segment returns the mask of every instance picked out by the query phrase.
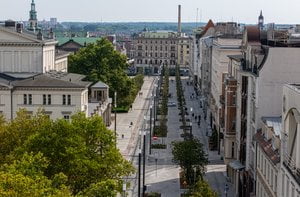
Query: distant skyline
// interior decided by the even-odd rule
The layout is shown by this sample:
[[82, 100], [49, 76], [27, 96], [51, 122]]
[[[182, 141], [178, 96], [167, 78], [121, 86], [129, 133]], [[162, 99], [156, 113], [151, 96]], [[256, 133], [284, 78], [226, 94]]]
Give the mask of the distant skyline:
[[[232, 21], [251, 24], [256, 24], [261, 9], [265, 18], [265, 23], [273, 22], [277, 24], [300, 24], [300, 20], [298, 8], [299, 2], [296, 0], [288, 0], [284, 1], [280, 0], [215, 0], [204, 1], [194, 0], [153, 0], [149, 1], [143, 0], [87, 0], [83, 1], [73, 0], [35, 0], [37, 13], [39, 20], [47, 20], [51, 17], [57, 18], [59, 22], [65, 21], [84, 22], [177, 22], [177, 5], [182, 4], [182, 22], [196, 22], [197, 17], [199, 22], [207, 22], [210, 18], [215, 22]], [[2, 0], [0, 10], [0, 20], [10, 19], [17, 20], [28, 20], [31, 0]], [[198, 9], [198, 18], [197, 15], [197, 7]]]

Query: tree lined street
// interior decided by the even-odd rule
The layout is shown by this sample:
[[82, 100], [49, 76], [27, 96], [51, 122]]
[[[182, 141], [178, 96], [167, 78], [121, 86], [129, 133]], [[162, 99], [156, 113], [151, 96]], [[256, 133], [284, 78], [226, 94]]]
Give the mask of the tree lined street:
[[[139, 147], [143, 147], [141, 142], [142, 136], [138, 135], [142, 129], [147, 131], [146, 140], [146, 174], [145, 183], [147, 186], [147, 193], [154, 192], [160, 193], [164, 197], [178, 197], [187, 190], [180, 189], [179, 175], [180, 167], [172, 162], [173, 159], [171, 143], [174, 141], [183, 140], [181, 136], [180, 127], [182, 124], [179, 120], [179, 112], [178, 107], [169, 107], [167, 119], [168, 133], [166, 138], [158, 138], [152, 139], [152, 144], [161, 143], [166, 145], [166, 149], [152, 149], [150, 156], [149, 153], [149, 138], [150, 114], [149, 107], [154, 104], [151, 96], [154, 86], [154, 77], [145, 77], [145, 81], [142, 88], [143, 96], [138, 96], [134, 102], [132, 111], [127, 114], [118, 114], [117, 120], [118, 146], [124, 156], [128, 159], [132, 159], [136, 167], [138, 167], [138, 159]], [[226, 196], [225, 191], [226, 184], [230, 187], [227, 196], [232, 196], [231, 186], [226, 179], [226, 167], [216, 151], [208, 151], [208, 137], [206, 136], [207, 126], [202, 109], [200, 106], [199, 98], [197, 99], [192, 85], [187, 85], [188, 77], [182, 77], [182, 81], [186, 103], [189, 113], [189, 118], [192, 122], [192, 132], [195, 138], [199, 139], [202, 144], [205, 151], [208, 155], [209, 164], [206, 167], [205, 179], [214, 190], [221, 196]], [[169, 101], [177, 103], [176, 88], [175, 78], [170, 76], [169, 89], [170, 96]], [[133, 196], [137, 196], [137, 175], [131, 177], [132, 188], [127, 190], [128, 194]], [[201, 115], [201, 123], [199, 128], [197, 124], [198, 121], [192, 116], [193, 112], [195, 117]], [[130, 128], [130, 122], [135, 123]], [[142, 190], [142, 179], [141, 181], [141, 192]], [[194, 93], [194, 98], [190, 97]], [[146, 120], [143, 120], [145, 115]]]

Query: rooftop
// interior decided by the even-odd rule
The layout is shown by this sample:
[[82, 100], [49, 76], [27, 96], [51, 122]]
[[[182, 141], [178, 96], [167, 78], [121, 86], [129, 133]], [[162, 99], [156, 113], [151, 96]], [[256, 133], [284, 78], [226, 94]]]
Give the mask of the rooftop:
[[57, 37], [56, 40], [58, 41], [58, 45], [62, 45], [70, 41], [72, 41], [76, 42], [81, 45], [83, 46], [91, 43], [95, 43], [96, 41], [100, 39], [101, 38], [95, 37], [71, 37], [73, 38], [67, 37]]
[[272, 128], [276, 136], [279, 136], [281, 138], [282, 119], [281, 117], [262, 117], [262, 121], [269, 127]]
[[16, 88], [20, 87], [43, 88], [85, 88], [87, 87], [92, 83], [87, 81], [82, 81], [85, 77], [86, 76], [72, 73], [53, 72], [51, 73], [42, 74], [34, 73], [0, 73], [0, 82], [2, 87], [12, 87]]
[[[8, 42], [11, 43], [43, 43], [56, 42], [56, 40], [52, 38], [50, 38], [45, 35], [41, 36], [43, 37], [42, 39], [38, 39], [38, 33], [40, 32], [35, 32], [26, 30], [23, 26], [23, 24], [14, 22], [15, 21], [11, 21], [9, 24], [5, 23], [6, 24], [0, 24], [0, 33], [1, 31], [5, 34], [9, 33], [11, 35], [16, 35], [14, 36], [8, 36], [0, 37], [0, 44], [1, 42], [4, 43]], [[22, 39], [16, 39], [16, 37], [20, 38]]]
[[272, 162], [275, 165], [279, 163], [280, 161], [280, 154], [278, 150], [274, 150], [272, 146], [271, 139], [267, 141], [266, 141], [264, 136], [261, 130], [259, 130], [254, 136], [254, 138], [257, 142], [261, 148]]

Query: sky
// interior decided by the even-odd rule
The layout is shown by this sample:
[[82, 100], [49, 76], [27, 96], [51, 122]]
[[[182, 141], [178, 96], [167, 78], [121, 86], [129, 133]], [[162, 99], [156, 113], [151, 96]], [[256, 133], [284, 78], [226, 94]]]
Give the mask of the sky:
[[[182, 22], [207, 22], [210, 18], [215, 22], [235, 21], [241, 23], [253, 24], [257, 23], [257, 19], [261, 9], [265, 18], [265, 23], [273, 22], [277, 24], [300, 24], [299, 10], [300, 6], [299, 0], [208, 0], [35, 0], [38, 17], [39, 20], [47, 20], [51, 17], [57, 18], [59, 22], [66, 21], [101, 22], [177, 22], [177, 7], [180, 3], [182, 7]], [[0, 20], [12, 19], [15, 20], [28, 20], [31, 0], [0, 0]], [[197, 7], [198, 9], [198, 18], [197, 15]]]

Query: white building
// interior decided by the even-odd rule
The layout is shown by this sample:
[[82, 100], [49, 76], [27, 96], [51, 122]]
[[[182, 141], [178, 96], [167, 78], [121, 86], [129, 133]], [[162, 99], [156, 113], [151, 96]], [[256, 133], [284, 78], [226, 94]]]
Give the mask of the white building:
[[228, 55], [240, 54], [241, 48], [241, 44], [242, 40], [240, 35], [226, 35], [224, 36], [219, 36], [213, 40], [212, 52], [211, 69], [211, 87], [210, 91], [211, 96], [210, 103], [210, 108], [211, 114], [213, 118], [213, 123], [212, 128], [217, 131], [222, 132], [220, 129], [224, 127], [224, 123], [219, 119], [221, 119], [220, 115], [222, 112], [222, 106], [221, 102], [222, 88], [225, 74], [228, 73], [228, 68], [229, 60]]
[[[33, 114], [42, 109], [51, 119], [61, 119], [59, 118], [69, 119], [74, 114], [78, 112], [84, 112], [87, 117], [96, 114], [101, 115], [106, 125], [110, 125], [111, 107], [111, 101], [108, 97], [108, 86], [100, 82], [94, 85], [90, 82], [82, 81], [85, 77], [84, 75], [70, 73], [54, 72], [43, 74], [15, 73], [0, 73], [0, 112], [8, 120], [14, 119], [20, 109], [26, 109], [29, 114]], [[90, 89], [91, 93], [90, 96], [88, 90]]]
[[55, 46], [57, 42], [54, 37], [53, 32], [49, 32], [49, 35], [45, 36], [42, 35], [40, 31], [38, 34], [23, 29], [23, 24], [17, 24], [13, 21], [6, 21], [4, 25], [0, 25], [0, 72], [16, 72], [39, 73], [45, 73], [54, 70], [63, 72], [67, 72], [67, 55], [68, 54], [56, 51]]
[[17, 112], [24, 107], [31, 115], [39, 110], [43, 110], [52, 119], [63, 118], [70, 119], [71, 115], [77, 112], [84, 112], [88, 117], [97, 114], [101, 116], [107, 126], [111, 124], [111, 100], [108, 96], [109, 92], [109, 87], [105, 84], [101, 82], [95, 83], [84, 81], [85, 76], [71, 73], [67, 73], [68, 62], [68, 53], [56, 50], [55, 46], [57, 42], [54, 38], [53, 32], [50, 31], [48, 37], [44, 37], [41, 32], [35, 33], [24, 30], [22, 24], [17, 24], [13, 21], [6, 21], [4, 25], [0, 25], [0, 112], [7, 120], [11, 120], [15, 118]]
[[259, 197], [263, 196], [274, 197], [278, 197], [278, 185], [280, 166], [280, 156], [281, 138], [280, 140], [281, 132], [281, 117], [263, 117], [262, 120], [263, 124], [262, 128], [255, 134], [254, 138], [257, 144], [256, 155], [257, 160], [256, 165], [256, 196]]
[[[265, 124], [261, 121], [262, 117], [277, 117], [281, 115], [282, 97], [282, 89], [284, 84], [293, 83], [300, 83], [300, 69], [299, 65], [300, 59], [299, 55], [300, 51], [299, 47], [284, 46], [284, 44], [279, 42], [272, 43], [272, 45], [262, 45], [260, 39], [260, 32], [257, 26], [247, 27], [244, 34], [242, 48], [243, 48], [242, 55], [239, 60], [232, 64], [238, 66], [234, 72], [237, 81], [236, 102], [237, 107], [236, 116], [236, 134], [237, 160], [246, 168], [241, 172], [236, 172], [243, 175], [243, 178], [239, 178], [239, 181], [235, 181], [235, 186], [237, 194], [243, 193], [249, 195], [255, 193], [256, 169], [257, 162], [256, 147], [253, 137]], [[247, 185], [243, 190], [238, 191], [239, 185]], [[235, 61], [233, 57], [232, 61]]]
[[280, 180], [278, 184], [280, 187], [280, 191], [277, 196], [286, 197], [300, 197], [300, 85], [285, 85], [283, 88], [283, 97], [280, 97], [283, 99], [282, 118], [282, 125], [283, 125], [281, 133], [282, 137], [281, 161]]

